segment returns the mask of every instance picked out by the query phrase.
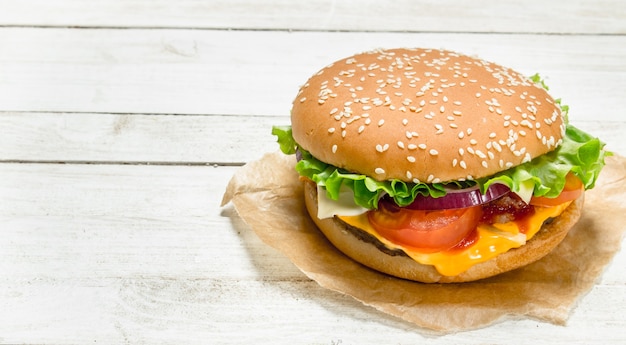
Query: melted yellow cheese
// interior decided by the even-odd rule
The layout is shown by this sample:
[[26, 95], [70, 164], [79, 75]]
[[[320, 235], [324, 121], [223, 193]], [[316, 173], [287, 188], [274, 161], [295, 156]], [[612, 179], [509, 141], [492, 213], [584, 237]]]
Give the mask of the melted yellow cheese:
[[513, 248], [520, 247], [533, 237], [541, 228], [544, 222], [549, 218], [559, 216], [571, 202], [569, 202], [553, 207], [536, 207], [533, 215], [524, 220], [525, 234], [520, 231], [521, 223], [516, 222], [500, 223], [490, 225], [482, 224], [478, 226], [478, 237], [474, 244], [465, 249], [457, 251], [447, 251], [431, 253], [426, 253], [406, 248], [401, 245], [392, 242], [382, 236], [370, 225], [366, 213], [356, 216], [337, 216], [343, 221], [367, 232], [391, 249], [401, 249], [410, 257], [419, 263], [434, 266], [440, 274], [448, 276], [455, 276], [467, 270], [474, 265], [491, 259]]

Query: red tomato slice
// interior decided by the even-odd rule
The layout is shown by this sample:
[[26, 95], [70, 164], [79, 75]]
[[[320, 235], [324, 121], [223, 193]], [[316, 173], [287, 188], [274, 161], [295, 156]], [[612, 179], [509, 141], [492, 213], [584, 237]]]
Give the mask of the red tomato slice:
[[450, 249], [459, 243], [476, 228], [482, 213], [482, 208], [478, 206], [460, 209], [437, 210], [433, 211], [407, 209], [381, 202], [378, 210], [368, 212], [369, 221], [376, 231], [391, 242], [427, 252], [435, 252]]
[[532, 197], [530, 203], [530, 204], [535, 206], [550, 207], [556, 206], [566, 202], [574, 200], [581, 196], [584, 191], [584, 187], [581, 180], [573, 174], [569, 173], [566, 177], [566, 182], [563, 190], [560, 195], [555, 198], [539, 197]]

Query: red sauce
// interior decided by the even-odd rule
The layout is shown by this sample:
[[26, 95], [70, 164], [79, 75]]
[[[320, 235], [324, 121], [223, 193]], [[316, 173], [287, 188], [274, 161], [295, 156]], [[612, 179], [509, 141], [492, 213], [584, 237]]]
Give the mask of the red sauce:
[[[498, 199], [483, 205], [483, 214], [480, 221], [487, 224], [500, 223], [523, 220], [535, 213], [535, 208], [531, 205], [527, 204], [514, 193], [510, 193]], [[525, 232], [527, 228], [522, 222], [520, 229], [520, 231]]]
[[[489, 224], [516, 221], [519, 227], [520, 233], [526, 233], [529, 228], [528, 218], [535, 213], [534, 206], [527, 204], [514, 193], [510, 193], [498, 199], [482, 205], [482, 215], [479, 223]], [[467, 236], [453, 247], [448, 250], [453, 252], [457, 251], [461, 251], [472, 246], [478, 239], [478, 232], [476, 229], [470, 232]]]

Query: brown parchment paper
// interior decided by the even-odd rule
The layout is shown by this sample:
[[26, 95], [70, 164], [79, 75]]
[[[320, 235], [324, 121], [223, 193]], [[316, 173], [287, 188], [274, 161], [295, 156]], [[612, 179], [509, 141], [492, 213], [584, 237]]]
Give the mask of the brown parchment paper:
[[394, 278], [367, 268], [355, 262], [334, 248], [319, 231], [308, 215], [304, 205], [302, 185], [294, 168], [294, 157], [275, 152], [242, 167], [232, 178], [223, 197], [222, 205], [232, 202], [239, 215], [264, 242], [282, 252], [306, 275], [324, 287], [350, 296], [381, 311], [406, 320], [424, 329], [447, 333], [483, 327], [504, 319], [532, 318], [560, 325], [564, 324], [579, 299], [590, 290], [614, 255], [620, 248], [626, 226], [624, 215], [626, 211], [626, 158], [617, 156], [609, 157], [595, 189], [587, 192], [582, 217], [565, 239], [552, 253], [535, 263], [517, 270], [477, 282], [457, 284], [425, 284]]

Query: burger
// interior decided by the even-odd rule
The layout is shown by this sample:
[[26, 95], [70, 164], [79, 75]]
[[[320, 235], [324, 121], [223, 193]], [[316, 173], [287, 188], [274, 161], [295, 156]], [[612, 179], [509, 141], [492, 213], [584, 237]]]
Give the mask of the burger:
[[550, 96], [543, 80], [537, 75], [527, 77], [511, 69], [479, 58], [441, 49], [403, 49], [367, 51], [339, 60], [318, 71], [300, 89], [293, 102], [290, 126], [276, 126], [272, 129], [284, 154], [295, 154], [295, 167], [304, 185], [304, 198], [308, 214], [328, 240], [341, 252], [367, 267], [392, 276], [427, 283], [466, 282], [486, 278], [525, 266], [545, 256], [561, 242], [580, 217], [585, 190], [593, 187], [608, 154], [602, 141], [568, 124], [568, 108]]

